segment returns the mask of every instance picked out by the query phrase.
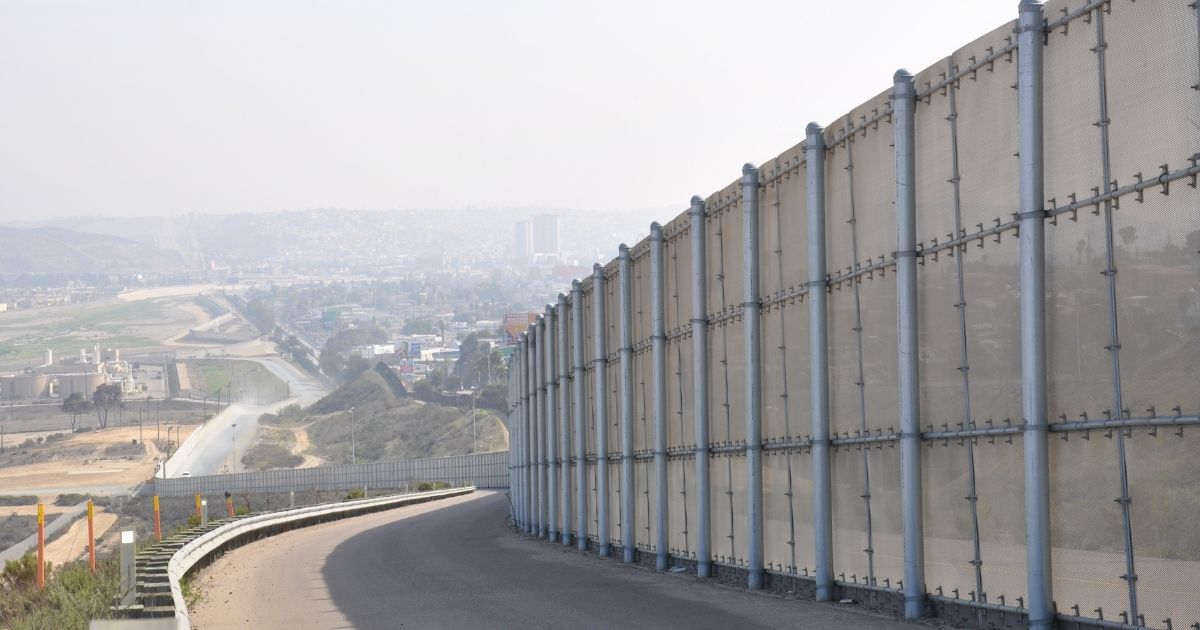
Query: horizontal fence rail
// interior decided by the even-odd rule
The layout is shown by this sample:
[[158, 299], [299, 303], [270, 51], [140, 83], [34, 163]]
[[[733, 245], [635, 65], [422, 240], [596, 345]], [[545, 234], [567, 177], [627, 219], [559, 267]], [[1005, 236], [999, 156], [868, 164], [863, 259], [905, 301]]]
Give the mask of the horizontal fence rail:
[[503, 489], [509, 487], [509, 455], [507, 451], [466, 455], [360, 464], [350, 464], [217, 475], [154, 479], [155, 492], [162, 496], [189, 496], [197, 494], [209, 495], [225, 493], [270, 493], [311, 491], [334, 491], [366, 488], [379, 490], [412, 488], [423, 482], [444, 482], [454, 486], [470, 485], [483, 489]]
[[508, 421], [514, 445], [508, 464], [519, 530], [661, 570], [683, 567], [703, 577], [798, 593], [823, 601], [844, 597], [907, 617], [934, 615], [975, 626], [1200, 628], [1200, 318], [1200, 4], [1186, 0], [1022, 0], [1014, 19], [918, 73], [896, 72], [891, 87], [827, 126], [811, 124], [803, 141], [762, 164], [742, 167], [741, 176], [661, 226], [561, 294], [520, 340], [510, 368]]

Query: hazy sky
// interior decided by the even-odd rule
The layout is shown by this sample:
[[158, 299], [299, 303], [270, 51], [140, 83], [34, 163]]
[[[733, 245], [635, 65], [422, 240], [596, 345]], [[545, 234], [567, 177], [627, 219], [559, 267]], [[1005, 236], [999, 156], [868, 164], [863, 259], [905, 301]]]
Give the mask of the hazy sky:
[[80, 214], [135, 215], [321, 208], [438, 208], [529, 206], [607, 209], [684, 208], [691, 194], [707, 194], [738, 177], [742, 162], [766, 160], [801, 140], [808, 121], [829, 122], [890, 85], [893, 70], [923, 68], [1016, 16], [1017, 0], [845, 0], [572, 2], [568, 0], [499, 1], [211, 0], [184, 2], [161, 0], [0, 0], [0, 221]]

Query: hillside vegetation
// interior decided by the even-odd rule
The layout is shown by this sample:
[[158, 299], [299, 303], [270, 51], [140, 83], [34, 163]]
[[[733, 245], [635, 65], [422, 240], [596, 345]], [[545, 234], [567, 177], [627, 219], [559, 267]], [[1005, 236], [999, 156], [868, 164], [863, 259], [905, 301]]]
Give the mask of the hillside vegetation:
[[[330, 464], [351, 463], [352, 424], [356, 459], [358, 463], [416, 458], [468, 454], [474, 450], [471, 410], [405, 399], [397, 399], [378, 373], [367, 371], [352, 381], [340, 387], [306, 409], [293, 406], [262, 417], [264, 425], [279, 427], [305, 427], [314, 453]], [[475, 427], [479, 452], [503, 450], [508, 447], [507, 435], [498, 414], [480, 408], [476, 413]]]
[[0, 226], [0, 267], [6, 274], [27, 273], [75, 273], [165, 271], [180, 271], [186, 268], [182, 257], [176, 252], [161, 249], [119, 237], [48, 227], [29, 229]]

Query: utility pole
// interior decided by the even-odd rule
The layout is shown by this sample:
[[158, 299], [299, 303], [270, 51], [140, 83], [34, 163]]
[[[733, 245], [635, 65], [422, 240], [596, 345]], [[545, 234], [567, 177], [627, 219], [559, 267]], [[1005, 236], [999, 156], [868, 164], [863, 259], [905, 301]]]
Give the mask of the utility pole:
[[473, 448], [473, 454], [478, 452], [478, 443], [476, 425], [476, 406], [474, 393], [471, 394], [472, 410], [472, 416]]
[[352, 457], [352, 464], [356, 464], [356, 450], [355, 427], [355, 417], [354, 413], [355, 409], [353, 406], [349, 408], [351, 423], [352, 449], [351, 453]]
[[237, 424], [233, 423], [231, 426], [231, 430], [232, 434], [231, 439], [232, 444], [229, 469], [230, 473], [236, 472], [236, 465], [237, 461], [236, 452], [236, 430]]

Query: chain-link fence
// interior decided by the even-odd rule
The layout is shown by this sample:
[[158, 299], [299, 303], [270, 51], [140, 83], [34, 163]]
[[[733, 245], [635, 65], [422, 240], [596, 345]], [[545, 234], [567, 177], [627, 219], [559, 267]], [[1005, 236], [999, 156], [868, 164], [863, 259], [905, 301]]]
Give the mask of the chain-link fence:
[[154, 480], [154, 492], [163, 496], [190, 496], [196, 494], [220, 494], [226, 491], [240, 493], [272, 493], [314, 490], [392, 489], [416, 486], [423, 482], [444, 482], [454, 486], [471, 485], [484, 489], [507, 488], [510, 482], [507, 473], [509, 458], [508, 451], [464, 455], [356, 464], [348, 464], [204, 476], [158, 478]]
[[[793, 576], [836, 584], [903, 593], [907, 599], [1023, 612], [1034, 626], [1069, 617], [1179, 628], [1200, 622], [1200, 415], [1200, 20], [1196, 4], [1181, 0], [1021, 3], [1029, 21], [1005, 24], [862, 105], [673, 219], [587, 279], [544, 317], [567, 330], [557, 339], [531, 331], [514, 363], [510, 419], [517, 442], [511, 462], [519, 520], [530, 532], [643, 554], [712, 575], [727, 567], [773, 576]], [[548, 380], [558, 386], [557, 455], [539, 442]], [[557, 531], [550, 532], [545, 491], [531, 469], [571, 481], [559, 486]], [[565, 355], [536, 351], [561, 339], [569, 346]], [[906, 225], [915, 229], [915, 244], [902, 243]], [[537, 373], [539, 360], [559, 364]]]

